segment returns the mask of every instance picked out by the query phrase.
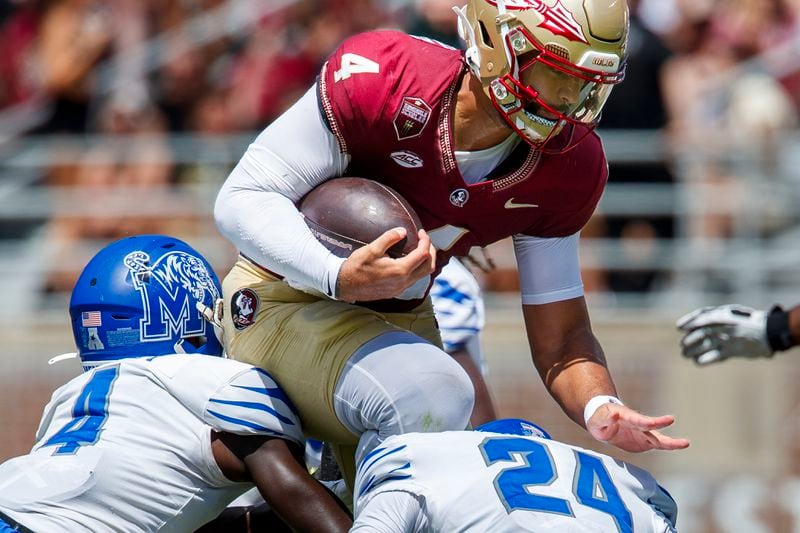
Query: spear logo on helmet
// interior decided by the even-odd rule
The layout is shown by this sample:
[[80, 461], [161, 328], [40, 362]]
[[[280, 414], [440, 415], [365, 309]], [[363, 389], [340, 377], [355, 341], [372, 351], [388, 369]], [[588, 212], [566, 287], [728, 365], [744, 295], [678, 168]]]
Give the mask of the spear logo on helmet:
[[[589, 43], [580, 25], [569, 10], [563, 6], [560, 0], [557, 1], [554, 6], [550, 7], [542, 0], [509, 0], [504, 3], [506, 9], [510, 11], [515, 10], [526, 10], [533, 9], [543, 16], [543, 20], [538, 26], [546, 29], [555, 35], [561, 36], [571, 41]], [[497, 6], [500, 2], [496, 0], [488, 0], [490, 4]]]

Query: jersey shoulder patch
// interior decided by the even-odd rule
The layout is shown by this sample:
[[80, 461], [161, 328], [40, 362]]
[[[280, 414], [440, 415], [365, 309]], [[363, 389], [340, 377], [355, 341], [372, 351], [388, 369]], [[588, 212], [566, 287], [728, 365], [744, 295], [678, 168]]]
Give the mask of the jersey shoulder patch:
[[304, 438], [298, 412], [286, 394], [266, 371], [255, 367], [251, 367], [237, 375], [216, 391], [207, 401], [203, 416], [206, 423], [218, 431], [244, 435], [252, 434], [273, 436], [287, 439], [302, 444]]

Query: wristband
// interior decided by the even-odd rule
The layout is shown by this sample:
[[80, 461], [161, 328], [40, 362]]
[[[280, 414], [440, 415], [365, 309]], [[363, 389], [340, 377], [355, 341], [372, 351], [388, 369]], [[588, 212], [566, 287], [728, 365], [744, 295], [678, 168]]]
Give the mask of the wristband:
[[766, 328], [766, 334], [769, 345], [773, 351], [783, 351], [791, 348], [794, 344], [789, 325], [789, 314], [781, 307], [776, 305], [770, 311], [767, 317]]
[[612, 403], [620, 405], [625, 405], [618, 397], [607, 395], [597, 395], [590, 399], [585, 406], [584, 411], [584, 421], [587, 426], [588, 424], [588, 420], [594, 415], [598, 408], [608, 403]]

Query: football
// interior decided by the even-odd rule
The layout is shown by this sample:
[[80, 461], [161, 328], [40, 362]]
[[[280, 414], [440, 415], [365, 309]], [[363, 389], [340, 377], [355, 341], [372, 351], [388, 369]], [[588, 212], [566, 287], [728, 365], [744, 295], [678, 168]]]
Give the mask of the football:
[[318, 240], [337, 256], [346, 258], [356, 249], [374, 240], [388, 230], [398, 227], [406, 227], [407, 236], [388, 250], [387, 255], [395, 258], [402, 257], [414, 249], [418, 243], [418, 232], [422, 227], [419, 217], [410, 205], [401, 195], [391, 188], [372, 180], [355, 177], [346, 177], [328, 180], [315, 188], [300, 200], [299, 208], [307, 224]]

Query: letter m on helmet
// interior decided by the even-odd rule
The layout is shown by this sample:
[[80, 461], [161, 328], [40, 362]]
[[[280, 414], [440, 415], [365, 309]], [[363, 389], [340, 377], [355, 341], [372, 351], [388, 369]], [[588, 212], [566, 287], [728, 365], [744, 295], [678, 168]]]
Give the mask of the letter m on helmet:
[[151, 266], [149, 254], [139, 251], [127, 255], [124, 261], [130, 272], [132, 282], [142, 299], [144, 315], [140, 320], [140, 341], [145, 342], [162, 341], [204, 335], [206, 331], [206, 324], [196, 306], [196, 302], [213, 303], [219, 296], [217, 288], [203, 262], [183, 251], [176, 251], [165, 254]]

